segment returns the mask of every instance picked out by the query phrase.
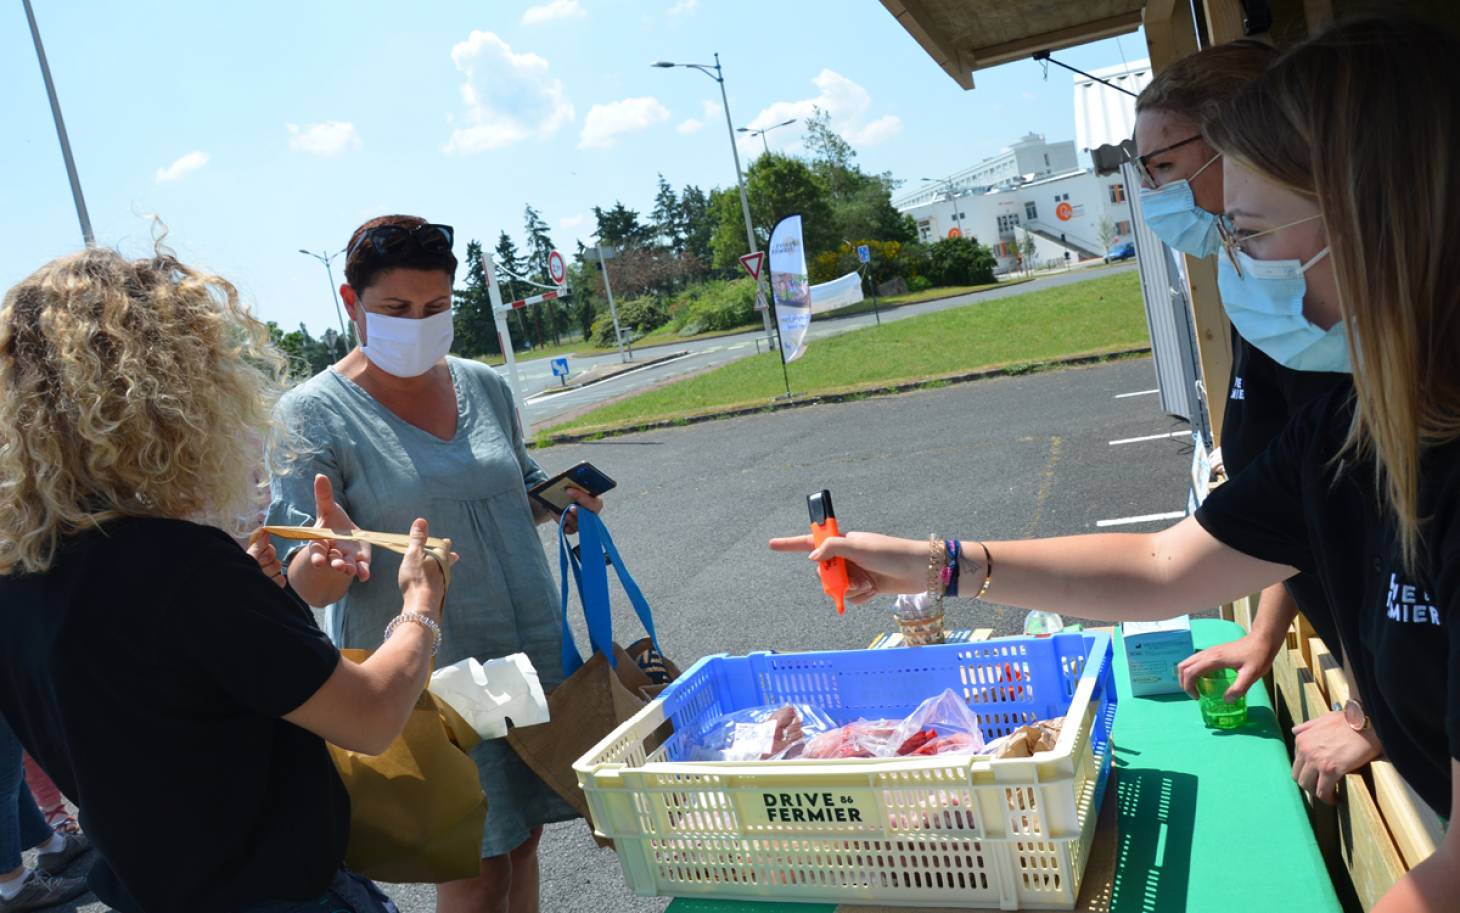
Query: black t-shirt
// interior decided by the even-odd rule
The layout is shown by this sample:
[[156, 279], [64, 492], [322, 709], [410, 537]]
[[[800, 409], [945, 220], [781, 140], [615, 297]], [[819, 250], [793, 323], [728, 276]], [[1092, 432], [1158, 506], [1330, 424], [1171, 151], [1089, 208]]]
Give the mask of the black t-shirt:
[[1424, 527], [1424, 551], [1413, 578], [1404, 571], [1394, 521], [1378, 500], [1373, 463], [1339, 456], [1353, 414], [1352, 397], [1337, 389], [1303, 409], [1258, 460], [1210, 495], [1195, 517], [1216, 539], [1245, 554], [1298, 568], [1319, 580], [1328, 614], [1324, 620], [1336, 629], [1360, 697], [1392, 764], [1440, 815], [1450, 815], [1452, 786], [1451, 759], [1460, 759], [1460, 441], [1431, 449], [1422, 457], [1420, 515], [1429, 518]]
[[221, 913], [272, 900], [306, 900], [321, 896], [343, 861], [349, 825], [349, 801], [322, 739], [279, 718], [310, 698], [332, 673], [340, 658], [302, 603], [276, 586], [235, 542], [217, 529], [174, 520], [122, 519], [68, 541], [49, 573], [0, 577], [0, 709], [32, 754], [80, 809], [82, 824], [100, 852], [89, 877], [95, 895], [122, 913]]
[[[1232, 334], [1233, 360], [1228, 399], [1221, 436], [1222, 461], [1230, 479], [1252, 463], [1283, 430], [1295, 414], [1308, 404], [1336, 389], [1351, 390], [1351, 376], [1344, 373], [1298, 371], [1281, 365], [1242, 337], [1234, 329]], [[1325, 642], [1333, 642], [1338, 635], [1324, 620], [1329, 616], [1320, 582], [1308, 574], [1299, 574], [1286, 582], [1286, 588]]]

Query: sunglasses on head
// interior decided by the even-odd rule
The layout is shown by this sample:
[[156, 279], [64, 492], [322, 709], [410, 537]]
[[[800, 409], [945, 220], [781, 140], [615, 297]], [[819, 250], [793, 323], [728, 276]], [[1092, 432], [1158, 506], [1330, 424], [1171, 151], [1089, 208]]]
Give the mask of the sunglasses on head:
[[421, 250], [431, 253], [450, 253], [454, 242], [454, 230], [451, 226], [439, 224], [424, 224], [411, 227], [392, 225], [379, 226], [366, 230], [349, 248], [347, 258], [351, 256], [362, 246], [368, 243], [377, 255], [384, 255], [398, 249], [407, 242], [414, 242]]

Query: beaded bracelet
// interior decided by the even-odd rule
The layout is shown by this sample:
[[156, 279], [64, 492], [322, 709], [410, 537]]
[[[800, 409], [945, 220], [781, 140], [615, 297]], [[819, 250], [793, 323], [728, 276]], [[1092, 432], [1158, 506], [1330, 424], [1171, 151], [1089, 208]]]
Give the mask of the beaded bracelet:
[[944, 541], [945, 557], [945, 562], [941, 572], [941, 579], [945, 595], [954, 597], [958, 596], [960, 569], [959, 559], [961, 555], [961, 545], [958, 539], [950, 539]]
[[403, 611], [387, 624], [384, 634], [384, 640], [388, 640], [400, 625], [408, 622], [418, 624], [428, 629], [433, 634], [433, 643], [431, 653], [434, 657], [438, 652], [441, 640], [441, 633], [439, 625], [431, 618], [423, 614], [412, 611]]

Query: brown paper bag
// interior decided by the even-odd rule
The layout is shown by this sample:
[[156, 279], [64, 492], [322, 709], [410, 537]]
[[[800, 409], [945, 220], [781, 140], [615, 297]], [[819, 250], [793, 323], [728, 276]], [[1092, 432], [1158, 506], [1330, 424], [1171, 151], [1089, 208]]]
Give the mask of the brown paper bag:
[[[381, 755], [371, 756], [329, 745], [329, 750], [351, 799], [351, 827], [345, 863], [351, 870], [375, 880], [399, 883], [438, 883], [477, 876], [480, 870], [480, 851], [487, 810], [475, 762], [467, 753], [480, 739], [470, 725], [446, 703], [425, 690], [419, 698], [401, 735]], [[363, 662], [369, 651], [350, 649], [340, 651], [348, 661]]]

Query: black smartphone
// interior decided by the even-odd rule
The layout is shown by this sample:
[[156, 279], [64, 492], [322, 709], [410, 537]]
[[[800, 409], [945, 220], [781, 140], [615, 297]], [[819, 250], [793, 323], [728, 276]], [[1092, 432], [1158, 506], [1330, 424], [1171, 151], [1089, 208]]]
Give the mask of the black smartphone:
[[576, 488], [596, 497], [616, 487], [616, 482], [591, 464], [585, 461], [534, 486], [528, 493], [532, 498], [560, 514], [574, 503], [567, 495], [567, 489]]

